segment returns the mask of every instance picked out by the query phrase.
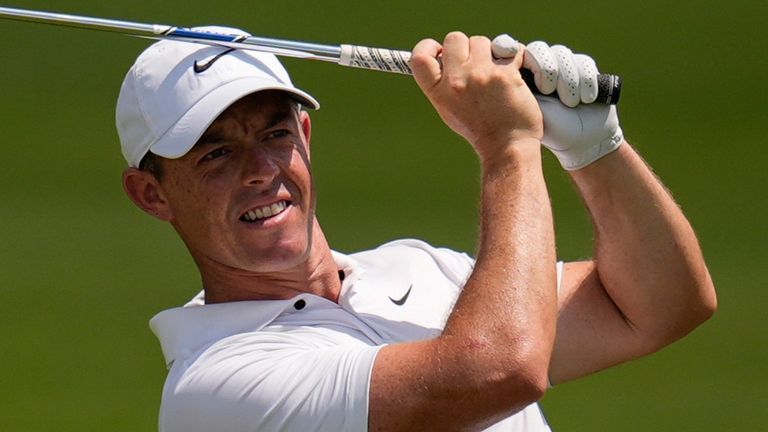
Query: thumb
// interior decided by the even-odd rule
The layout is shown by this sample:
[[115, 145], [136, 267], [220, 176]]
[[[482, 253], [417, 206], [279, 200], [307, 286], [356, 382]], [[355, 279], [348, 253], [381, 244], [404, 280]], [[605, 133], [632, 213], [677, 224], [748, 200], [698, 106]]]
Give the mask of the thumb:
[[442, 78], [442, 71], [440, 63], [437, 58], [442, 51], [442, 46], [436, 41], [432, 39], [425, 39], [416, 44], [412, 52], [410, 63], [413, 74], [416, 81], [419, 86], [425, 93], [432, 89]]

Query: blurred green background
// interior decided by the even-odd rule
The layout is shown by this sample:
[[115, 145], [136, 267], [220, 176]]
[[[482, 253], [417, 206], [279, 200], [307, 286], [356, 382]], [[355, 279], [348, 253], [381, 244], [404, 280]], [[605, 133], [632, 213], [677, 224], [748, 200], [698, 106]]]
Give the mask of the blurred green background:
[[[695, 431], [768, 430], [768, 344], [765, 273], [768, 269], [766, 177], [767, 49], [768, 1], [755, 1], [500, 1], [478, 2], [415, 1], [362, 2], [156, 1], [107, 2], [71, 1], [16, 1], [4, 5], [141, 21], [184, 25], [221, 24], [241, 27], [255, 34], [326, 43], [353, 43], [410, 49], [422, 37], [440, 38], [453, 29], [491, 36], [507, 31], [522, 41], [541, 39], [591, 54], [604, 70], [624, 77], [621, 117], [625, 133], [670, 188], [696, 228], [719, 292], [720, 310], [713, 319], [680, 342], [657, 354], [551, 390], [542, 402], [555, 431]], [[115, 99], [124, 73], [148, 41], [117, 35], [0, 20], [0, 329], [0, 431], [153, 431], [165, 372], [161, 352], [146, 323], [158, 311], [181, 304], [201, 288], [196, 269], [172, 229], [140, 213], [123, 195], [119, 177], [124, 166], [113, 125]], [[419, 237], [436, 244], [472, 252], [475, 246], [478, 167], [471, 149], [444, 127], [410, 78], [305, 61], [285, 60], [296, 81], [324, 104], [314, 115], [313, 158], [320, 195], [319, 216], [334, 249], [350, 252], [399, 237]], [[567, 177], [548, 154], [544, 161], [555, 211], [559, 257], [566, 260], [590, 256], [591, 234], [589, 221]]]

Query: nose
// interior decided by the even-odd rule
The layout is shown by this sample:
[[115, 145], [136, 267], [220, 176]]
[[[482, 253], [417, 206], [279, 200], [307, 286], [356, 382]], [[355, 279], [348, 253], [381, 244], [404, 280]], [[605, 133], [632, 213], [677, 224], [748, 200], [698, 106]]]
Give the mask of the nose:
[[247, 150], [247, 157], [244, 158], [243, 167], [243, 180], [246, 185], [259, 185], [263, 184], [270, 185], [274, 179], [280, 172], [280, 168], [275, 159], [266, 148], [255, 146]]

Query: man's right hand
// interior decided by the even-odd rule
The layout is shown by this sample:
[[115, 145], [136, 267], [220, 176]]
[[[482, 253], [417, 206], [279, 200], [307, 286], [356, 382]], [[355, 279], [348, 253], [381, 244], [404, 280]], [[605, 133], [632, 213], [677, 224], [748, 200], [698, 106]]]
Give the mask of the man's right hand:
[[446, 36], [442, 45], [431, 39], [422, 40], [414, 48], [411, 63], [415, 78], [420, 87], [448, 126], [471, 143], [483, 162], [491, 160], [503, 153], [512, 144], [525, 142], [539, 144], [543, 135], [543, 122], [541, 112], [533, 95], [526, 86], [519, 73], [523, 58], [522, 51], [512, 58], [504, 59], [493, 59], [490, 40], [482, 36], [469, 37], [459, 32], [453, 32]]

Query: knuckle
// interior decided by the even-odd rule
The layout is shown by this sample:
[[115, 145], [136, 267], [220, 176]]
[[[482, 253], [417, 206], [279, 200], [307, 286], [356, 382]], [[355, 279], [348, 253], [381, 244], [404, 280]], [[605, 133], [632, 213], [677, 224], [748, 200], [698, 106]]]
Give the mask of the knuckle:
[[437, 41], [431, 38], [427, 38], [420, 41], [414, 46], [413, 51], [420, 51], [428, 49], [435, 46], [435, 45], [439, 45]]
[[445, 41], [452, 40], [456, 40], [467, 39], [467, 37], [463, 32], [457, 31], [453, 31], [448, 33], [445, 37]]
[[488, 72], [480, 70], [472, 70], [468, 75], [468, 80], [472, 83], [477, 85], [484, 86], [488, 84], [495, 79], [494, 74], [496, 73], [492, 72], [488, 73]]
[[549, 47], [547, 43], [542, 41], [535, 41], [533, 42], [532, 42], [527, 45], [527, 49], [533, 53], [540, 53], [544, 51], [549, 50]]
[[489, 81], [496, 82], [500, 82], [509, 81], [510, 75], [507, 71], [503, 69], [496, 68], [491, 71], [488, 77]]
[[454, 92], [460, 93], [465, 91], [467, 87], [467, 81], [465, 77], [461, 76], [454, 75], [446, 76], [446, 83], [448, 88]]
[[412, 66], [423, 66], [427, 64], [427, 63], [431, 58], [430, 56], [425, 53], [421, 52], [414, 52], [410, 58], [410, 62]]
[[559, 64], [555, 61], [545, 61], [541, 63], [540, 62], [539, 66], [542, 73], [548, 77], [552, 77], [556, 78], [559, 68]]

